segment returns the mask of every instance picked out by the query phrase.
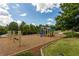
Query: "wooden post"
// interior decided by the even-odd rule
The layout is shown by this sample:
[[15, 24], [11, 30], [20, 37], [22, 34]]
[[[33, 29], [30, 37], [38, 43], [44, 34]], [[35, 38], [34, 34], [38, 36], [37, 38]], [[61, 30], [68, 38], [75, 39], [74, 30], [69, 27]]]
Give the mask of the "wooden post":
[[8, 31], [8, 37], [11, 41], [12, 37], [11, 31]]
[[13, 42], [15, 42], [15, 31], [13, 31], [12, 36]]
[[18, 37], [19, 43], [19, 47], [21, 47], [21, 43], [22, 45], [21, 40], [21, 31], [18, 31]]

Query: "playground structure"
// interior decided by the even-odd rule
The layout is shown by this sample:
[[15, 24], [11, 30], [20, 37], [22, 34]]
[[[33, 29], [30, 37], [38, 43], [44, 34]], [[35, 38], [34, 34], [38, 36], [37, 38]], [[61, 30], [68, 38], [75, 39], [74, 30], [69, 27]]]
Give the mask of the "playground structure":
[[[18, 42], [19, 43], [19, 47], [21, 47], [22, 43], [22, 36], [21, 31], [18, 31], [17, 35], [15, 31], [8, 31], [8, 39], [12, 40], [14, 44], [15, 43]], [[41, 27], [41, 31], [40, 36], [43, 37], [43, 36], [46, 37], [53, 37], [53, 33], [51, 32], [51, 28], [49, 27]]]
[[18, 31], [18, 34], [15, 33], [15, 31], [8, 31], [8, 39], [13, 40], [14, 44], [17, 40], [19, 42], [19, 46], [21, 46], [21, 41], [22, 37], [21, 39], [22, 34], [21, 36], [21, 31]]
[[49, 27], [43, 26], [42, 28], [41, 26], [40, 34], [41, 38], [43, 36], [49, 37], [53, 37], [54, 35], [53, 34], [53, 30]]

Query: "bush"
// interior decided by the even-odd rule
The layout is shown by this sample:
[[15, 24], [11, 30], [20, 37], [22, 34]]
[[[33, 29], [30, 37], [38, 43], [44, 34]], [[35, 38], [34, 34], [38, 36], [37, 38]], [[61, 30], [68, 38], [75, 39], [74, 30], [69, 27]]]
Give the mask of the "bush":
[[32, 52], [28, 51], [26, 51], [16, 54], [16, 56], [33, 56]]
[[0, 27], [0, 35], [6, 34], [7, 33], [7, 29], [5, 27], [1, 26]]
[[70, 31], [72, 32], [67, 32], [63, 33], [66, 35], [66, 38], [77, 37], [79, 37], [79, 33], [74, 32]]
[[6, 34], [6, 32], [0, 32], [0, 35], [2, 35]]

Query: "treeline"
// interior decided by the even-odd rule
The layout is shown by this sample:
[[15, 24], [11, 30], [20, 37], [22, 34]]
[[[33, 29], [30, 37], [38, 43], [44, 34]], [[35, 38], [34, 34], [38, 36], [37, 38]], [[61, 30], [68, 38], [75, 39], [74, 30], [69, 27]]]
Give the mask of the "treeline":
[[[37, 34], [41, 32], [41, 27], [44, 26], [49, 26], [47, 25], [38, 25], [40, 26], [29, 24], [31, 25], [29, 25], [24, 22], [23, 22], [18, 26], [19, 25], [15, 22], [11, 22], [9, 25], [5, 26], [0, 26], [0, 35], [3, 34], [5, 34], [9, 31], [15, 31], [17, 35], [18, 30], [19, 32], [20, 30], [23, 35], [32, 34]], [[55, 27], [51, 25], [52, 30], [54, 27], [55, 29]]]

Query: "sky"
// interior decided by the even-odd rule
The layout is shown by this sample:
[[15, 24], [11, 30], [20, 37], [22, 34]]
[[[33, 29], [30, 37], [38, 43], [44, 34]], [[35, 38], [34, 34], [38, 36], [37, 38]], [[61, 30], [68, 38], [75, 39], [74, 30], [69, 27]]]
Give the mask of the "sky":
[[55, 19], [59, 14], [60, 10], [61, 12], [60, 5], [61, 4], [51, 3], [11, 3], [5, 4], [7, 3], [3, 4], [0, 4], [0, 25], [4, 25], [8, 24], [13, 21], [17, 22], [19, 24], [23, 21], [27, 23], [25, 24], [31, 24], [35, 25], [44, 24], [42, 25], [46, 24], [51, 25], [51, 24], [55, 25], [56, 22]]

